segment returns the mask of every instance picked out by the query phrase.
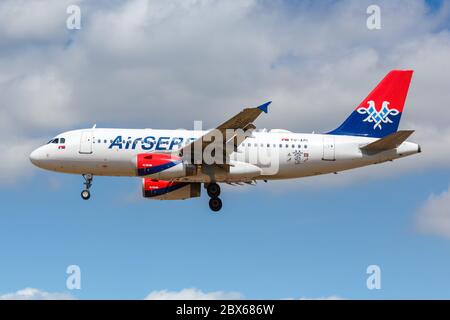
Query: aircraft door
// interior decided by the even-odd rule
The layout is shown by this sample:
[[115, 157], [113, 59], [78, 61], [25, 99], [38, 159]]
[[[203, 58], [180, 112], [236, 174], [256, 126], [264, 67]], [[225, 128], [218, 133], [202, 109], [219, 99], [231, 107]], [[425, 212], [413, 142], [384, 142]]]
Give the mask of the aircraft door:
[[82, 132], [80, 143], [79, 153], [84, 154], [91, 154], [92, 152], [92, 131], [90, 130], [88, 131], [86, 131]]
[[335, 140], [334, 136], [330, 135], [324, 135], [323, 142], [323, 155], [322, 160], [333, 161], [335, 160]]

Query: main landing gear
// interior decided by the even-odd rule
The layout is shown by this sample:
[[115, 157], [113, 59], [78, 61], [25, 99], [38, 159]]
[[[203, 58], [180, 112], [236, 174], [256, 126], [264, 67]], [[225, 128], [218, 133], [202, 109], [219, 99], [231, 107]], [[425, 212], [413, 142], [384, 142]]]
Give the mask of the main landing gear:
[[222, 209], [222, 202], [220, 198], [219, 199], [220, 191], [220, 186], [216, 183], [210, 183], [206, 185], [207, 192], [210, 198], [209, 202], [209, 206], [212, 211], [217, 212]]
[[84, 174], [82, 175], [85, 180], [84, 185], [85, 185], [85, 189], [81, 192], [81, 196], [83, 200], [88, 200], [90, 197], [90, 192], [89, 190], [92, 185], [93, 177], [93, 175], [91, 174]]

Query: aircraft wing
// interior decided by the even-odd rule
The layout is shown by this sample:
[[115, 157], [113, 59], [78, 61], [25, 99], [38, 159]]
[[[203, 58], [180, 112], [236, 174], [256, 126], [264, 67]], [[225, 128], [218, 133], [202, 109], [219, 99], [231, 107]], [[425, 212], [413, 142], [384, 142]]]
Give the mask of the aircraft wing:
[[262, 112], [267, 113], [271, 100], [257, 107], [250, 108], [246, 108], [228, 120], [221, 124], [216, 128], [210, 131], [196, 140], [177, 150], [180, 156], [188, 157], [191, 162], [202, 163], [202, 155], [205, 148], [215, 148], [215, 151], [221, 151], [224, 158], [226, 158], [233, 152], [237, 151], [237, 146], [249, 136], [250, 136], [252, 131], [257, 128], [252, 124]]

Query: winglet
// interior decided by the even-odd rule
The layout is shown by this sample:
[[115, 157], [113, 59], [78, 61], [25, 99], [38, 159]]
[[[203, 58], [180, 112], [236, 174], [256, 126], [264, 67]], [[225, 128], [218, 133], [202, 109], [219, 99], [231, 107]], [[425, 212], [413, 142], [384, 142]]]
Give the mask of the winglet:
[[257, 107], [259, 109], [265, 113], [268, 113], [268, 107], [272, 102], [273, 101], [268, 101], [270, 102], [267, 102]]

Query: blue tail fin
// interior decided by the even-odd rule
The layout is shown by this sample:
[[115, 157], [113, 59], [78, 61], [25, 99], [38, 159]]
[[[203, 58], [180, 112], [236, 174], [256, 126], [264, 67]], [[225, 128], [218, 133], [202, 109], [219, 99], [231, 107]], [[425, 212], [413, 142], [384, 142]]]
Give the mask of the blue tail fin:
[[348, 135], [374, 137], [381, 138], [397, 131], [403, 110], [413, 71], [393, 70], [386, 75], [385, 77], [375, 88], [359, 105], [344, 122], [336, 129], [328, 133], [335, 135]]

